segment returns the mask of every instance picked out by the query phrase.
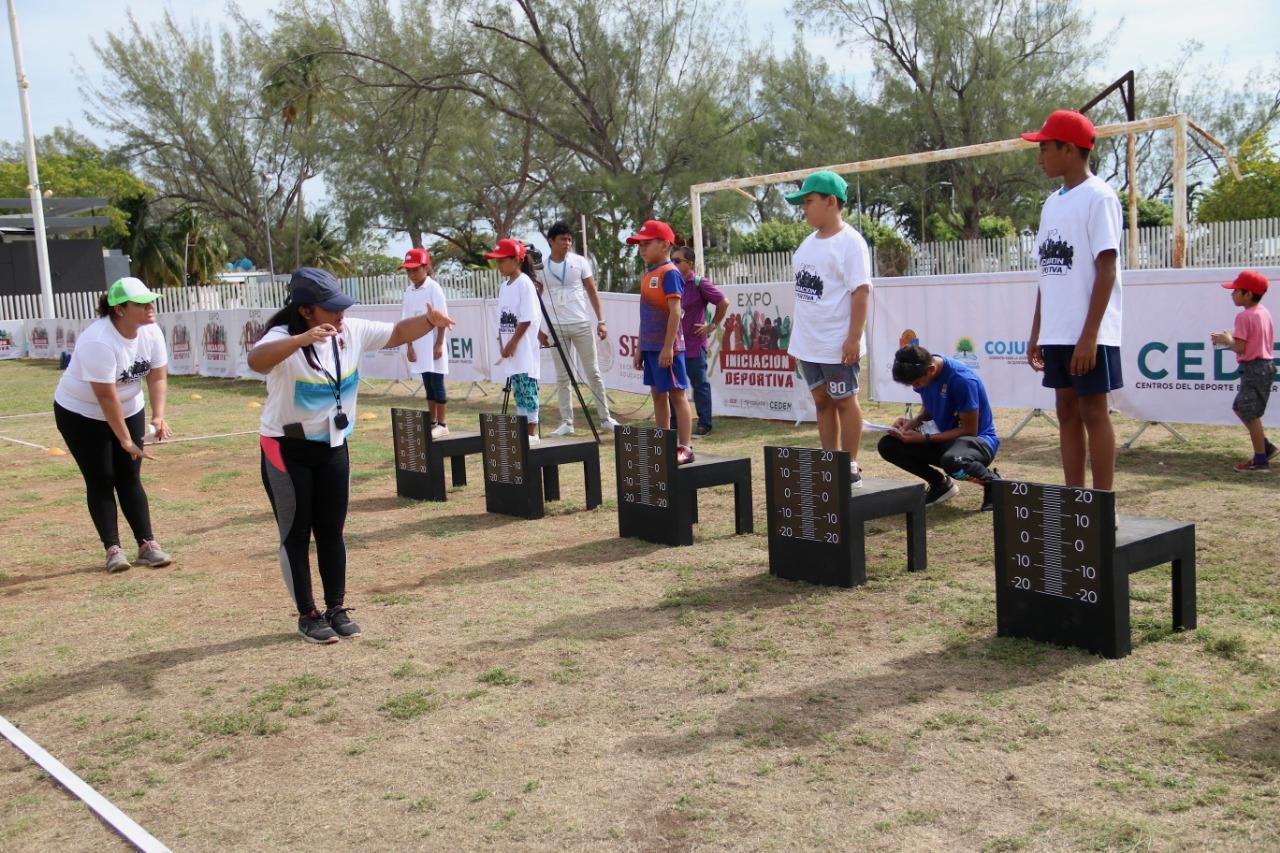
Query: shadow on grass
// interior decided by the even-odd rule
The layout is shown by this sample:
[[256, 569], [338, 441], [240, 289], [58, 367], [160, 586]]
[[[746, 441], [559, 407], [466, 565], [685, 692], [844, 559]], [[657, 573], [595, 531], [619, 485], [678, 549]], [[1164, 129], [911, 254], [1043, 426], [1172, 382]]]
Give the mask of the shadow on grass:
[[877, 673], [855, 677], [835, 678], [788, 692], [743, 698], [724, 711], [704, 729], [673, 735], [647, 735], [630, 738], [623, 747], [637, 753], [664, 755], [689, 755], [730, 741], [761, 747], [810, 745], [825, 736], [865, 721], [870, 716], [923, 702], [936, 694], [952, 691], [974, 694], [986, 691], [1024, 687], [1057, 679], [1064, 671], [1098, 663], [1100, 659], [1076, 652], [1058, 650], [1046, 655], [1047, 648], [1027, 641], [992, 638], [972, 641], [940, 651], [924, 652], [889, 662]]
[[524, 520], [513, 517], [485, 512], [450, 515], [433, 518], [414, 518], [401, 524], [370, 531], [357, 532], [347, 531], [345, 537], [349, 547], [354, 544], [368, 544], [388, 541], [401, 542], [406, 533], [424, 533], [431, 536], [450, 536], [482, 530], [490, 530]]
[[669, 591], [663, 599], [650, 606], [617, 607], [583, 614], [568, 615], [547, 623], [525, 636], [511, 639], [475, 642], [467, 647], [471, 651], [520, 649], [548, 640], [608, 641], [669, 628], [687, 607], [701, 613], [738, 613], [782, 607], [813, 596], [825, 596], [831, 594], [828, 588], [781, 580], [765, 573], [707, 586], [686, 586]]
[[487, 583], [508, 580], [526, 576], [556, 565], [586, 566], [597, 567], [645, 556], [668, 547], [631, 539], [606, 539], [530, 554], [498, 559], [482, 565], [453, 567], [423, 577], [416, 581], [373, 588], [371, 593], [384, 594], [436, 587], [444, 587], [472, 583]]
[[[88, 575], [105, 574], [103, 567], [97, 563], [93, 565], [81, 567], [48, 574], [28, 575], [22, 575], [0, 578], [0, 589], [33, 583], [42, 582], [79, 575]], [[3, 594], [10, 595], [18, 594], [22, 590], [13, 590]]]
[[1216, 755], [1244, 764], [1261, 765], [1274, 772], [1280, 768], [1280, 710], [1275, 710], [1207, 737], [1201, 741], [1203, 747]]
[[271, 633], [218, 643], [143, 653], [126, 658], [102, 662], [86, 669], [40, 679], [0, 692], [0, 710], [7, 714], [40, 706], [115, 683], [134, 693], [146, 692], [158, 672], [220, 655], [264, 648], [282, 643], [298, 641], [294, 633]]

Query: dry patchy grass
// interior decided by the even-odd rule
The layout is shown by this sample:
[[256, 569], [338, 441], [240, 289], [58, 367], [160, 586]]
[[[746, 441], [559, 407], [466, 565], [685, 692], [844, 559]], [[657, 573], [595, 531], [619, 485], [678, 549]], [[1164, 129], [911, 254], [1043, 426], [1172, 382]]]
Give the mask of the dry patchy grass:
[[[176, 850], [285, 850], [324, 844], [371, 849], [913, 849], [1064, 850], [1262, 849], [1280, 846], [1277, 547], [1276, 479], [1235, 477], [1226, 468], [1245, 449], [1242, 429], [1188, 428], [1189, 446], [1152, 433], [1120, 458], [1120, 503], [1126, 512], [1194, 520], [1199, 527], [1200, 631], [1170, 634], [1167, 571], [1134, 577], [1134, 655], [1110, 662], [1080, 652], [995, 638], [991, 529], [972, 488], [931, 517], [929, 571], [908, 576], [899, 524], [875, 523], [868, 538], [869, 584], [846, 592], [779, 581], [768, 576], [760, 447], [764, 442], [815, 443], [812, 427], [722, 419], [701, 448], [752, 457], [758, 535], [734, 537], [728, 488], [703, 497], [695, 546], [675, 550], [617, 538], [610, 443], [602, 447], [606, 506], [584, 512], [579, 467], [563, 474], [564, 503], [537, 523], [486, 515], [477, 457], [469, 461], [471, 483], [440, 505], [395, 497], [386, 396], [366, 392], [353, 449], [349, 598], [366, 637], [322, 648], [300, 642], [276, 562], [276, 541], [252, 435], [162, 448], [145, 473], [159, 537], [177, 557], [173, 568], [104, 575], [72, 461], [5, 443], [0, 452], [9, 491], [0, 512], [7, 559], [0, 571], [0, 710]], [[12, 750], [0, 750], [0, 849], [102, 849], [119, 841]], [[185, 435], [254, 429], [258, 384], [174, 378], [170, 421]], [[1005, 476], [1057, 480], [1056, 434], [1037, 424], [1001, 449]], [[0, 363], [6, 395], [0, 414], [46, 410], [57, 371], [45, 365]], [[0, 434], [44, 444], [60, 443], [50, 418], [0, 420]], [[491, 396], [453, 404], [450, 423], [461, 426], [497, 401]], [[868, 448], [862, 458], [874, 476], [892, 476]], [[1008, 430], [1021, 413], [1002, 413], [999, 425]]]

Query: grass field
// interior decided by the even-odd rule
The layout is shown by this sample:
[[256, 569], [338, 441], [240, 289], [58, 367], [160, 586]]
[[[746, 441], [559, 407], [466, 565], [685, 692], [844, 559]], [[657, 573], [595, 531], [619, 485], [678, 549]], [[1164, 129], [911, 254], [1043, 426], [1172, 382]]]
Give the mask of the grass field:
[[[817, 443], [815, 428], [724, 418], [699, 448], [752, 457], [757, 534], [734, 537], [728, 488], [703, 497], [695, 546], [677, 549], [617, 538], [611, 442], [602, 447], [605, 505], [586, 513], [579, 466], [562, 474], [563, 501], [532, 522], [485, 514], [479, 457], [469, 457], [469, 484], [438, 505], [396, 498], [388, 410], [398, 399], [365, 391], [353, 451], [348, 600], [366, 636], [324, 648], [301, 642], [276, 560], [277, 542], [252, 435], [161, 447], [144, 469], [158, 538], [177, 559], [172, 568], [105, 575], [72, 459], [0, 441], [6, 496], [0, 504], [0, 711], [175, 850], [529, 850], [842, 849], [1091, 850], [1280, 849], [1280, 543], [1276, 540], [1280, 475], [1240, 477], [1228, 469], [1247, 452], [1242, 428], [1187, 428], [1188, 445], [1153, 430], [1119, 459], [1119, 503], [1124, 512], [1197, 523], [1200, 630], [1171, 634], [1167, 569], [1134, 576], [1134, 653], [1121, 661], [995, 636], [991, 522], [972, 487], [930, 515], [928, 572], [907, 575], [901, 523], [873, 523], [867, 542], [869, 583], [852, 591], [817, 588], [768, 576], [761, 445]], [[124, 848], [108, 829], [7, 744], [0, 744], [0, 850], [101, 850]], [[255, 429], [260, 384], [180, 377], [171, 380], [170, 424], [184, 436]], [[51, 364], [0, 362], [0, 416], [47, 411], [58, 372]], [[1004, 476], [1060, 482], [1055, 431], [1041, 421], [1001, 448]], [[0, 419], [0, 435], [42, 445], [62, 445], [49, 417]], [[450, 407], [455, 429], [499, 405], [491, 393]], [[898, 476], [877, 460], [869, 439], [861, 458], [871, 476]], [[1023, 413], [1004, 412], [997, 424], [1007, 432]]]

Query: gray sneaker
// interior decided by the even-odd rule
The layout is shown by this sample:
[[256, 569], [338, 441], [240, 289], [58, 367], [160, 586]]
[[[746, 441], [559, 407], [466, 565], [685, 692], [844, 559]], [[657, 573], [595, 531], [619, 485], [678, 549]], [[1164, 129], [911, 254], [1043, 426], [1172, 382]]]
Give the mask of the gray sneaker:
[[138, 555], [135, 562], [139, 564], [154, 568], [167, 566], [172, 562], [172, 558], [167, 554], [155, 540], [146, 540], [140, 544]]
[[125, 571], [131, 568], [131, 564], [125, 555], [123, 550], [120, 546], [116, 545], [107, 549], [106, 553], [105, 568], [108, 573], [115, 573]]

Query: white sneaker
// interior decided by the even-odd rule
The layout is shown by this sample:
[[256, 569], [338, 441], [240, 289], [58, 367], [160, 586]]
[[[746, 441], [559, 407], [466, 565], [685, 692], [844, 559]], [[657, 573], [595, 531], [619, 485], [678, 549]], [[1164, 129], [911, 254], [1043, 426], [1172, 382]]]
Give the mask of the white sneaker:
[[600, 425], [602, 431], [607, 431], [611, 433], [618, 427], [622, 426], [622, 424], [611, 416], [603, 419]]
[[541, 440], [541, 436], [533, 435], [529, 437], [529, 444], [531, 447], [540, 444]]
[[862, 470], [856, 460], [850, 460], [850, 483], [852, 488], [859, 488], [863, 487]]
[[565, 421], [550, 434], [553, 437], [573, 436], [575, 432], [573, 423]]
[[441, 424], [437, 424], [431, 428], [431, 436], [434, 440], [449, 436], [449, 431], [446, 425]]

